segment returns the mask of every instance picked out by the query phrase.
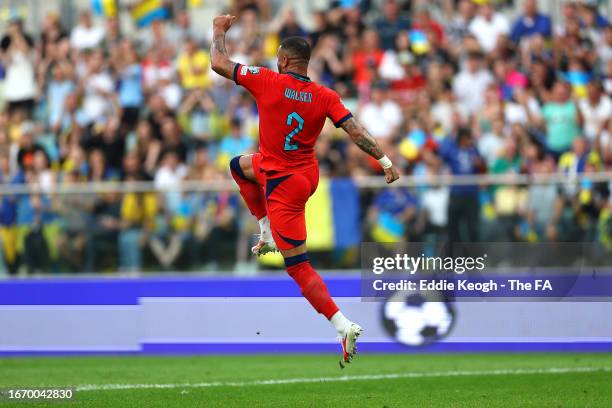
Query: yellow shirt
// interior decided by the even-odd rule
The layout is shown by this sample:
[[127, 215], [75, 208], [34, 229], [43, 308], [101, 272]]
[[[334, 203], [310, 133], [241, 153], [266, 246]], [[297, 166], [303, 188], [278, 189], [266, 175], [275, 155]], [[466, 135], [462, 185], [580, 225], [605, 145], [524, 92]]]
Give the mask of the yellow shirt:
[[[191, 56], [184, 52], [178, 59], [178, 71], [180, 75], [182, 87], [186, 89], [203, 88], [207, 87], [210, 83], [210, 79], [208, 74], [208, 70], [210, 62], [208, 54], [201, 50], [198, 50], [195, 54]], [[193, 71], [201, 71], [197, 73]]]
[[152, 227], [157, 209], [157, 204], [156, 195], [152, 193], [136, 194], [138, 193], [128, 193], [124, 195], [121, 205], [121, 217], [123, 220], [135, 225], [140, 225], [148, 227]]

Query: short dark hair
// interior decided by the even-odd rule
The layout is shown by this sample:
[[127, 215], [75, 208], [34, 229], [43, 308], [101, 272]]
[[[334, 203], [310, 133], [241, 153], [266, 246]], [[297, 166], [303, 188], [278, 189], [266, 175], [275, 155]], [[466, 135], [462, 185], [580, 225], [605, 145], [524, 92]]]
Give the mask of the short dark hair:
[[311, 49], [310, 45], [304, 38], [300, 37], [289, 37], [281, 42], [280, 47], [287, 55], [289, 58], [299, 60], [306, 64], [309, 62], [311, 54]]
[[460, 127], [457, 131], [456, 138], [456, 140], [459, 144], [463, 139], [468, 140], [472, 139], [472, 133], [470, 128], [466, 127]]

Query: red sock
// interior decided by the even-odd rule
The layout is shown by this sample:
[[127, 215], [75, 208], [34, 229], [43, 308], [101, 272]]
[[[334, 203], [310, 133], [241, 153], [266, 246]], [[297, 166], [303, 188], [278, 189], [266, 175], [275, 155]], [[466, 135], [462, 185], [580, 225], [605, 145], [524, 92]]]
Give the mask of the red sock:
[[302, 295], [305, 297], [317, 312], [323, 314], [329, 320], [339, 309], [331, 297], [326, 285], [322, 279], [312, 267], [309, 262], [307, 254], [303, 254], [285, 259], [286, 269], [288, 273], [300, 287]]
[[263, 189], [260, 185], [246, 178], [239, 164], [239, 160], [240, 156], [233, 158], [230, 163], [231, 175], [239, 187], [240, 193], [250, 211], [258, 220], [262, 218], [267, 214], [264, 194]]

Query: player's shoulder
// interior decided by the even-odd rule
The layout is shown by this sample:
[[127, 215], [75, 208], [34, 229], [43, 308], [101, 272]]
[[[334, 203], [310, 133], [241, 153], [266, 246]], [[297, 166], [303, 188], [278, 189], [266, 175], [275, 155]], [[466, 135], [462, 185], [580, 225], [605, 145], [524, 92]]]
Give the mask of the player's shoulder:
[[251, 65], [246, 65], [238, 63], [234, 69], [234, 79], [237, 83], [241, 84], [257, 82], [263, 81], [267, 81], [271, 78], [278, 74], [266, 67]]
[[267, 67], [250, 65], [237, 64], [238, 74], [242, 76], [253, 75], [262, 75], [277, 74]]
[[334, 90], [324, 85], [314, 82], [313, 83], [315, 87], [316, 85], [316, 88], [317, 92], [325, 98], [329, 100], [333, 100], [340, 99], [340, 97], [338, 93]]

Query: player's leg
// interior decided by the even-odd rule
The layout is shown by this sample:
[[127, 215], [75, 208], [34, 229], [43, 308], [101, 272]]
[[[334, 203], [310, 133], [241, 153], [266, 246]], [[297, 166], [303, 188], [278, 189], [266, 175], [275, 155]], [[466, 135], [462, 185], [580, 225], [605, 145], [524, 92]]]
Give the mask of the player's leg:
[[263, 186], [264, 180], [260, 170], [259, 164], [261, 160], [261, 152], [249, 155], [237, 156], [230, 161], [230, 168], [232, 176], [239, 187], [239, 191], [251, 213], [258, 221], [260, 229], [260, 238], [258, 243], [251, 250], [258, 255], [269, 251], [276, 250], [270, 231]]
[[341, 339], [343, 348], [343, 360], [349, 363], [356, 351], [355, 343], [362, 330], [360, 326], [352, 322], [345, 317], [333, 300], [324, 281], [312, 267], [309, 260], [305, 242], [306, 238], [305, 207], [307, 200], [316, 188], [316, 179], [319, 174], [309, 175], [299, 174], [268, 179], [266, 183], [266, 195], [271, 226], [274, 239], [285, 261], [286, 271], [299, 286], [302, 294], [317, 312], [324, 315], [332, 324], [337, 331]]
[[230, 162], [231, 175], [239, 187], [240, 193], [250, 211], [258, 220], [264, 217], [267, 213], [264, 195], [262, 187], [259, 183], [254, 171], [253, 164], [253, 158], [260, 153], [255, 154], [239, 156], [234, 157]]

